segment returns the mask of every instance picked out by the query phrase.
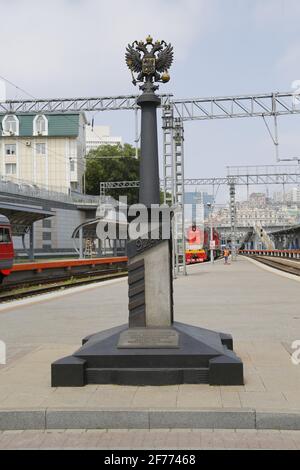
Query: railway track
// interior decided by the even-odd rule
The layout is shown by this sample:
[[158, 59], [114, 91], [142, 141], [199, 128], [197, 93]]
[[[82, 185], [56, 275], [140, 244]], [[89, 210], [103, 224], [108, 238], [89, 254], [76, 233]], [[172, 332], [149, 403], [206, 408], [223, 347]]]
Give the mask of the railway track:
[[16, 264], [13, 268], [11, 275], [6, 278], [0, 286], [0, 303], [46, 293], [57, 290], [65, 289], [126, 276], [127, 274], [127, 257], [114, 257], [112, 258], [101, 258], [85, 260], [66, 260], [21, 264]]
[[300, 276], [300, 260], [291, 260], [280, 258], [282, 259], [278, 258], [275, 259], [268, 256], [250, 255], [245, 255], [250, 258], [269, 266], [282, 271], [299, 276]]
[[110, 270], [98, 272], [89, 272], [85, 274], [74, 275], [68, 279], [64, 278], [56, 278], [48, 280], [44, 280], [33, 283], [32, 282], [12, 284], [8, 286], [2, 286], [0, 292], [0, 303], [11, 301], [59, 290], [64, 290], [73, 287], [81, 286], [127, 276], [127, 271], [119, 269]]

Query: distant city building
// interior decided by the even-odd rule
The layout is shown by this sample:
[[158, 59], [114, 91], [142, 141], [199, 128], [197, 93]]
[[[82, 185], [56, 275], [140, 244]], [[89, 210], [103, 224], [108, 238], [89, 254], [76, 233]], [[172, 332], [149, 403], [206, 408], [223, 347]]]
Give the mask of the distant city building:
[[267, 204], [267, 197], [265, 193], [253, 193], [249, 195], [248, 205], [256, 208], [262, 208], [266, 206]]
[[283, 203], [284, 201], [284, 195], [282, 191], [275, 191], [272, 198], [274, 203]]
[[110, 135], [110, 126], [96, 126], [86, 126], [86, 150], [87, 154], [90, 150], [94, 150], [101, 146], [106, 145], [122, 145], [122, 138], [113, 136]]
[[273, 193], [273, 202], [276, 203], [283, 203], [299, 205], [300, 207], [300, 187], [295, 187], [293, 188], [288, 190], [284, 192], [282, 191], [277, 191]]
[[[264, 227], [280, 226], [291, 225], [297, 223], [297, 216], [291, 214], [286, 210], [269, 207], [262, 208], [240, 207], [237, 204], [236, 213], [236, 226], [241, 227], [253, 227], [254, 224], [260, 224]], [[214, 225], [221, 226], [230, 226], [230, 212], [229, 208], [222, 208], [214, 212]]]
[[287, 203], [295, 204], [299, 204], [300, 202], [300, 188], [295, 188], [297, 187], [293, 188], [286, 193], [286, 199], [285, 199]]
[[23, 113], [21, 114], [0, 114], [0, 175], [2, 179], [17, 182], [24, 182], [54, 191], [68, 193], [72, 190], [82, 192], [82, 178], [85, 168], [85, 131], [86, 119], [84, 113], [61, 114], [45, 114]]

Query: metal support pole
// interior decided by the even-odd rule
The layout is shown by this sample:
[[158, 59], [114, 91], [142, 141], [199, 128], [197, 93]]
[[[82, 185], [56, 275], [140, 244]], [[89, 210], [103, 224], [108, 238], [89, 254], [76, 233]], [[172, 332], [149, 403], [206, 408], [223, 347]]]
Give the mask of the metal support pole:
[[32, 262], [34, 259], [34, 227], [33, 222], [29, 230], [29, 258]]
[[[175, 204], [175, 175], [174, 152], [174, 129], [173, 106], [167, 103], [163, 108], [162, 112], [163, 134], [163, 187], [164, 203], [174, 207]], [[176, 259], [176, 238], [177, 226], [176, 228], [177, 213], [172, 218], [172, 273], [174, 280], [177, 276]]]
[[213, 224], [212, 215], [212, 211], [211, 209], [210, 218], [211, 216], [210, 233], [211, 248], [210, 251], [210, 258], [211, 264], [214, 264], [214, 249], [212, 248], [212, 244], [214, 240], [213, 237]]
[[187, 275], [185, 254], [186, 250], [185, 229], [184, 193], [184, 129], [182, 119], [175, 119], [174, 128], [173, 164], [174, 168], [174, 200], [175, 207], [178, 209], [176, 233], [176, 240], [174, 241], [175, 261], [175, 277], [179, 274]]
[[276, 157], [276, 161], [277, 163], [280, 162], [279, 151], [278, 131], [278, 123], [277, 116], [278, 115], [274, 114], [274, 132], [275, 134], [274, 139], [275, 151]]
[[174, 120], [174, 111], [172, 105], [166, 105], [163, 109], [163, 176], [164, 198], [164, 203], [174, 206], [175, 210], [175, 215], [172, 221], [173, 247], [173, 277], [175, 278], [180, 274], [186, 275], [185, 248], [185, 228], [184, 223], [185, 219], [184, 208], [184, 135], [183, 122], [179, 119]]
[[175, 193], [174, 186], [175, 178], [174, 167], [175, 169], [174, 160], [174, 127], [173, 108], [170, 104], [163, 107], [162, 119], [163, 121], [163, 180], [164, 202], [166, 204], [173, 205], [175, 202]]
[[230, 215], [231, 235], [231, 244], [232, 260], [235, 261], [236, 259], [236, 213], [235, 192], [236, 194], [235, 188], [235, 184], [231, 182], [229, 186], [230, 194]]
[[207, 203], [207, 207], [209, 210], [208, 218], [211, 220], [209, 220], [210, 224], [210, 234], [209, 238], [210, 246], [209, 251], [210, 249], [210, 263], [213, 264], [214, 262], [214, 249], [212, 248], [214, 239], [213, 238], [213, 219], [212, 221], [213, 206], [211, 203]]
[[106, 183], [104, 182], [100, 182], [100, 197], [103, 196], [103, 198], [106, 194]]
[[83, 231], [82, 226], [79, 231], [79, 258], [82, 259], [83, 259], [84, 255], [83, 252]]

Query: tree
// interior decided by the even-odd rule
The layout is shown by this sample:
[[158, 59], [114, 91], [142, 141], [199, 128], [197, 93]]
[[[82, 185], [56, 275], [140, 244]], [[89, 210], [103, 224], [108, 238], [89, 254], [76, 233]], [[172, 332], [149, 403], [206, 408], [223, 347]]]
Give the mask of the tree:
[[[135, 148], [128, 144], [122, 145], [106, 145], [90, 151], [87, 157], [85, 179], [86, 177], [86, 193], [94, 195], [99, 195], [100, 187], [100, 182], [119, 181], [135, 181], [139, 180], [139, 160], [135, 158]], [[128, 203], [133, 204], [138, 202], [138, 188], [131, 188], [129, 189], [122, 189], [108, 190], [107, 193], [116, 199], [123, 195], [128, 197]], [[120, 157], [122, 158], [105, 158], [103, 157]]]

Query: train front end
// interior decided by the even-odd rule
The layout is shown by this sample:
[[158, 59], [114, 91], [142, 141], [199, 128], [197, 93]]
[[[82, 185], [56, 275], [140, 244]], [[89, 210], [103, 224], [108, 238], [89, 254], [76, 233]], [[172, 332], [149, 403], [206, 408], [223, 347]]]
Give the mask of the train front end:
[[193, 225], [187, 229], [186, 238], [186, 250], [185, 254], [186, 260], [186, 264], [192, 264], [199, 263], [203, 262], [207, 260], [207, 254], [204, 248], [204, 235], [203, 230], [196, 226], [197, 225]]

